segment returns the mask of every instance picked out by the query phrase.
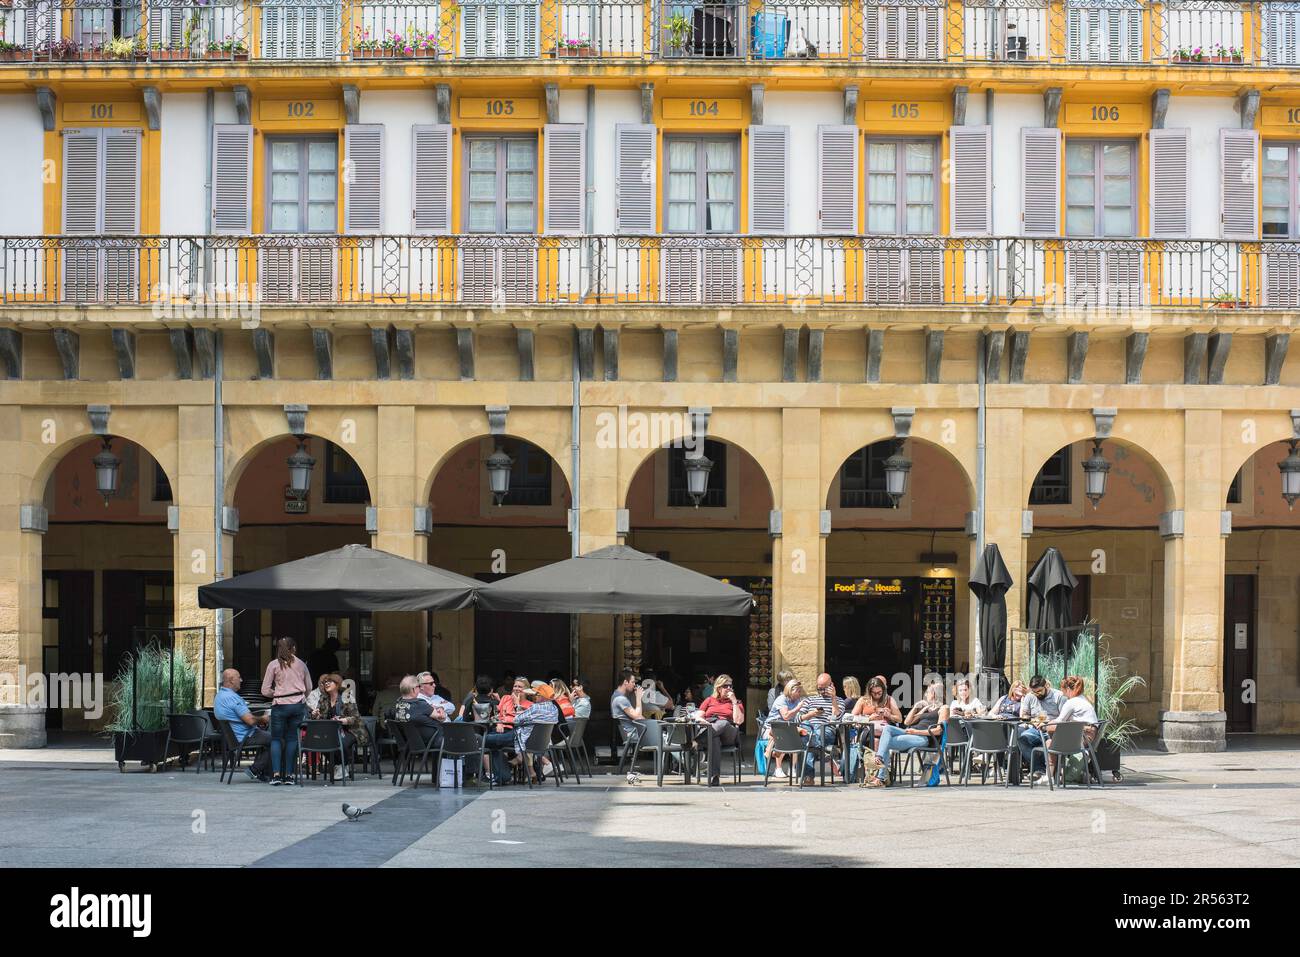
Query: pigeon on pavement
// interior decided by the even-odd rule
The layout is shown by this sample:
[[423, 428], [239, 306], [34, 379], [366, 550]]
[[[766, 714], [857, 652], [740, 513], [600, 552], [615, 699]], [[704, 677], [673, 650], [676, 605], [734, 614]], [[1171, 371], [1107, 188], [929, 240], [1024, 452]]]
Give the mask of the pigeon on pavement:
[[342, 811], [345, 817], [354, 822], [359, 820], [361, 816], [372, 813], [370, 810], [353, 807], [347, 803], [342, 803]]

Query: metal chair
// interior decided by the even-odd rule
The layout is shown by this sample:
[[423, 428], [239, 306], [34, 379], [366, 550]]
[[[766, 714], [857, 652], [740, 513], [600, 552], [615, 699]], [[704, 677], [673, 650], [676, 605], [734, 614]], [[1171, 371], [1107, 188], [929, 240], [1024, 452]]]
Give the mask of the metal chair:
[[527, 782], [530, 790], [532, 786], [532, 777], [533, 759], [538, 759], [550, 756], [554, 767], [554, 777], [558, 789], [561, 783], [561, 776], [558, 771], [558, 755], [554, 753], [554, 746], [551, 739], [555, 728], [555, 722], [532, 724], [525, 740], [522, 752]]
[[[743, 770], [744, 742], [743, 730], [738, 727], [736, 743], [730, 745], [720, 744], [720, 757], [724, 757], [728, 754], [732, 755], [733, 765], [733, 783], [737, 785], [741, 783]], [[707, 766], [707, 748], [699, 747], [699, 754], [704, 766]], [[698, 783], [703, 784], [707, 783], [708, 778], [702, 768], [697, 775]], [[708, 769], [710, 777], [712, 769]]]
[[[1035, 753], [1043, 751], [1048, 775], [1049, 789], [1052, 789], [1052, 777], [1059, 772], [1060, 787], [1066, 788], [1066, 765], [1067, 759], [1076, 755], [1083, 756], [1084, 763], [1083, 776], [1086, 787], [1091, 788], [1089, 762], [1087, 754], [1087, 748], [1084, 742], [1085, 732], [1089, 725], [1083, 722], [1068, 721], [1061, 723], [1057, 723], [1051, 737], [1043, 747], [1033, 749]], [[1052, 757], [1056, 757], [1056, 771], [1052, 772], [1051, 761]], [[1031, 777], [1031, 789], [1034, 784]]]
[[[402, 784], [408, 774], [413, 774], [414, 787], [418, 788], [419, 780], [437, 748], [438, 738], [433, 736], [426, 740], [422, 734], [420, 727], [410, 722], [405, 722], [402, 728], [406, 740], [405, 763], [398, 783]], [[419, 762], [415, 764], [418, 756]]]
[[631, 770], [635, 770], [635, 762], [639, 751], [640, 743], [645, 733], [645, 720], [632, 722], [631, 727], [625, 726], [622, 721], [616, 721], [618, 732], [622, 737], [622, 742], [617, 773], [621, 775], [624, 771], [625, 766], [631, 764]]
[[181, 714], [168, 714], [168, 737], [164, 751], [164, 756], [168, 755], [173, 744], [178, 747], [177, 755], [183, 766], [187, 763], [191, 751], [197, 749], [196, 773], [201, 771], [205, 743], [208, 730], [207, 720], [202, 712]]
[[950, 717], [946, 728], [947, 740], [945, 760], [945, 771], [951, 762], [954, 752], [959, 756], [956, 763], [959, 771], [959, 781], [963, 781], [970, 756], [970, 737], [960, 717]]
[[585, 743], [585, 736], [589, 718], [584, 717], [570, 719], [570, 733], [568, 739], [568, 746], [572, 753], [581, 763], [584, 771], [590, 776], [591, 770], [590, 760]]
[[1104, 787], [1102, 773], [1096, 751], [1103, 739], [1108, 722], [1102, 719], [1096, 727], [1095, 732], [1090, 741], [1085, 733], [1084, 744], [1087, 754], [1089, 770], [1095, 775], [1099, 787]]
[[924, 774], [924, 762], [927, 757], [932, 757], [942, 762], [945, 778], [950, 787], [951, 783], [948, 766], [940, 746], [941, 738], [932, 738], [932, 746], [915, 748], [902, 753], [903, 757], [902, 773], [909, 775], [909, 787], [916, 787], [916, 770], [919, 765]]
[[[303, 734], [299, 749], [298, 760], [295, 767], [295, 781], [300, 782], [302, 777], [301, 769], [309, 755], [320, 755], [326, 762], [326, 771], [330, 773], [335, 765], [334, 754], [338, 756], [338, 765], [344, 765], [346, 761], [343, 736], [343, 728], [339, 722], [331, 720], [307, 720], [302, 724]], [[350, 768], [344, 766], [342, 779], [345, 786]], [[323, 777], [325, 784], [331, 784], [331, 774]]]
[[[651, 752], [654, 770], [658, 786], [662, 786], [667, 754], [679, 754], [682, 761], [686, 758], [690, 743], [684, 725], [665, 725], [656, 719], [643, 719], [638, 722], [640, 731], [631, 761], [631, 769], [635, 771], [641, 752]], [[672, 743], [668, 742], [670, 732], [673, 736]]]
[[553, 749], [557, 757], [554, 767], [557, 773], [564, 776], [566, 764], [569, 772], [573, 775], [576, 783], [581, 783], [578, 756], [572, 742], [572, 726], [568, 720], [564, 720], [556, 724], [552, 740]]
[[[966, 768], [963, 783], [968, 785], [971, 771], [972, 759], [979, 754], [987, 757], [981, 772], [981, 785], [987, 782], [988, 767], [991, 759], [994, 767], [995, 786], [1001, 777], [1001, 769], [997, 762], [997, 756], [1003, 756], [1010, 760], [1020, 760], [1015, 745], [1016, 724], [1012, 722], [983, 719], [964, 719], [959, 719], [966, 729], [969, 740]], [[1009, 771], [1004, 786], [1010, 786]]]
[[216, 756], [224, 749], [224, 741], [212, 708], [204, 708], [197, 712], [204, 716], [207, 727], [204, 740], [204, 748], [207, 752], [210, 770], [215, 768]]
[[382, 777], [382, 770], [380, 766], [379, 754], [382, 749], [378, 731], [378, 719], [373, 716], [362, 716], [361, 720], [366, 732], [366, 742], [363, 747], [358, 741], [358, 752], [364, 751], [365, 758], [364, 765], [375, 777]]
[[[795, 762], [789, 784], [793, 786], [795, 776], [799, 778], [799, 788], [803, 787], [803, 773], [807, 750], [807, 740], [799, 731], [798, 725], [794, 722], [773, 720], [768, 726], [773, 742], [772, 757], [779, 755], [788, 755]], [[765, 788], [770, 779], [775, 763], [769, 758], [764, 780]]]
[[[438, 749], [433, 772], [437, 788], [441, 789], [441, 764], [444, 757], [454, 760], [454, 787], [459, 788], [463, 787], [463, 759], [473, 756], [477, 756], [476, 775], [480, 780], [483, 776], [484, 744], [484, 736], [480, 727], [472, 723], [456, 722], [448, 722], [443, 726], [440, 745]], [[492, 776], [488, 774], [489, 786], [492, 787]]]
[[233, 782], [235, 772], [240, 769], [240, 760], [244, 754], [254, 754], [267, 748], [269, 744], [261, 743], [250, 743], [251, 734], [241, 743], [236, 736], [230, 723], [218, 719], [217, 723], [221, 732], [224, 744], [222, 769], [219, 781], [224, 778], [227, 784]]
[[406, 764], [410, 761], [405, 732], [406, 722], [390, 720], [386, 722], [386, 727], [393, 743], [394, 749], [394, 765], [391, 784], [396, 787], [399, 782], [399, 773], [404, 778]]

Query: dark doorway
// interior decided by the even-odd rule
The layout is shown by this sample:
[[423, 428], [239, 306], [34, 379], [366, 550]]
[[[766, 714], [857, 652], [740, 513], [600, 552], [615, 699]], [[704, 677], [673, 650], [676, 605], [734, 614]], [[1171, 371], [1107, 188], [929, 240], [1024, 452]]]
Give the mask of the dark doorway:
[[521, 612], [500, 612], [476, 610], [474, 616], [475, 673], [488, 675], [498, 682], [508, 669], [531, 680], [544, 680], [547, 675], [557, 671], [567, 676], [570, 666], [569, 616], [565, 614], [541, 614]]
[[246, 683], [251, 680], [260, 685], [263, 660], [261, 626], [261, 611], [257, 609], [247, 609], [235, 613], [233, 617], [233, 667], [239, 671], [242, 680]]
[[838, 684], [848, 675], [856, 676], [864, 686], [869, 678], [878, 674], [890, 679], [898, 673], [910, 674], [914, 666], [922, 663], [922, 647], [918, 640], [917, 613], [914, 595], [905, 590], [899, 594], [863, 595], [828, 594], [826, 601], [826, 669]]
[[[93, 636], [94, 584], [93, 573], [89, 571], [54, 571], [43, 575], [43, 619], [55, 621], [57, 643], [43, 647], [42, 662], [46, 677], [47, 691], [60, 685], [51, 675], [76, 673], [89, 674], [94, 671]], [[51, 696], [47, 696], [47, 728], [62, 728], [61, 710]]]
[[119, 672], [123, 656], [130, 651], [134, 642], [135, 629], [141, 627], [164, 630], [171, 626], [174, 611], [172, 573], [165, 571], [106, 570], [102, 572], [103, 592], [103, 668], [106, 682], [113, 680]]
[[700, 676], [731, 675], [737, 698], [744, 702], [747, 690], [749, 618], [743, 617], [656, 615], [643, 617], [646, 640], [642, 671], [653, 670], [675, 698], [679, 698], [687, 685], [695, 687]]
[[1255, 728], [1255, 700], [1257, 695], [1255, 660], [1256, 620], [1255, 612], [1256, 576], [1239, 574], [1226, 576], [1224, 598], [1224, 707], [1226, 714], [1226, 731], [1231, 732], [1253, 732]]

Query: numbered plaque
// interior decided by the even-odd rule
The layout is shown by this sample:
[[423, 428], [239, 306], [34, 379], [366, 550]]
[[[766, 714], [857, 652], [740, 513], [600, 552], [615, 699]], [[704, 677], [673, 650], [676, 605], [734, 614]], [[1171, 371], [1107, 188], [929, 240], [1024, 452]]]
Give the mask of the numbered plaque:
[[945, 104], [939, 101], [899, 99], [867, 101], [865, 105], [865, 119], [870, 124], [893, 125], [932, 125], [945, 123]]
[[108, 101], [70, 102], [64, 101], [62, 109], [62, 115], [65, 122], [75, 123], [94, 122], [114, 123], [139, 122], [143, 120], [143, 109], [141, 103], [128, 101]]
[[1133, 130], [1143, 128], [1148, 124], [1144, 105], [1132, 103], [1117, 103], [1098, 100], [1093, 102], [1067, 103], [1063, 108], [1065, 124], [1074, 127], [1088, 127], [1100, 133], [1117, 130]]
[[665, 98], [663, 106], [663, 117], [667, 120], [728, 121], [735, 122], [742, 118], [741, 102], [737, 99], [717, 98]]
[[461, 119], [507, 120], [518, 119], [536, 120], [540, 115], [540, 102], [535, 98], [495, 97], [462, 97], [459, 101], [458, 114]]
[[260, 101], [259, 115], [262, 120], [274, 121], [307, 122], [315, 120], [336, 120], [340, 117], [339, 101], [332, 99], [308, 98], [296, 98], [292, 99], [269, 99]]

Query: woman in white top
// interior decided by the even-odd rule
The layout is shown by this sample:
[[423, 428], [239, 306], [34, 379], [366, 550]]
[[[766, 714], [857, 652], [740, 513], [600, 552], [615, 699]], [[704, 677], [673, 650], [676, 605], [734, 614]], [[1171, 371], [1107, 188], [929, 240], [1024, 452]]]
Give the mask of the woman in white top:
[[969, 680], [965, 678], [960, 678], [954, 687], [953, 698], [949, 706], [950, 714], [955, 717], [977, 717], [983, 715], [985, 710], [979, 699], [973, 696]]

